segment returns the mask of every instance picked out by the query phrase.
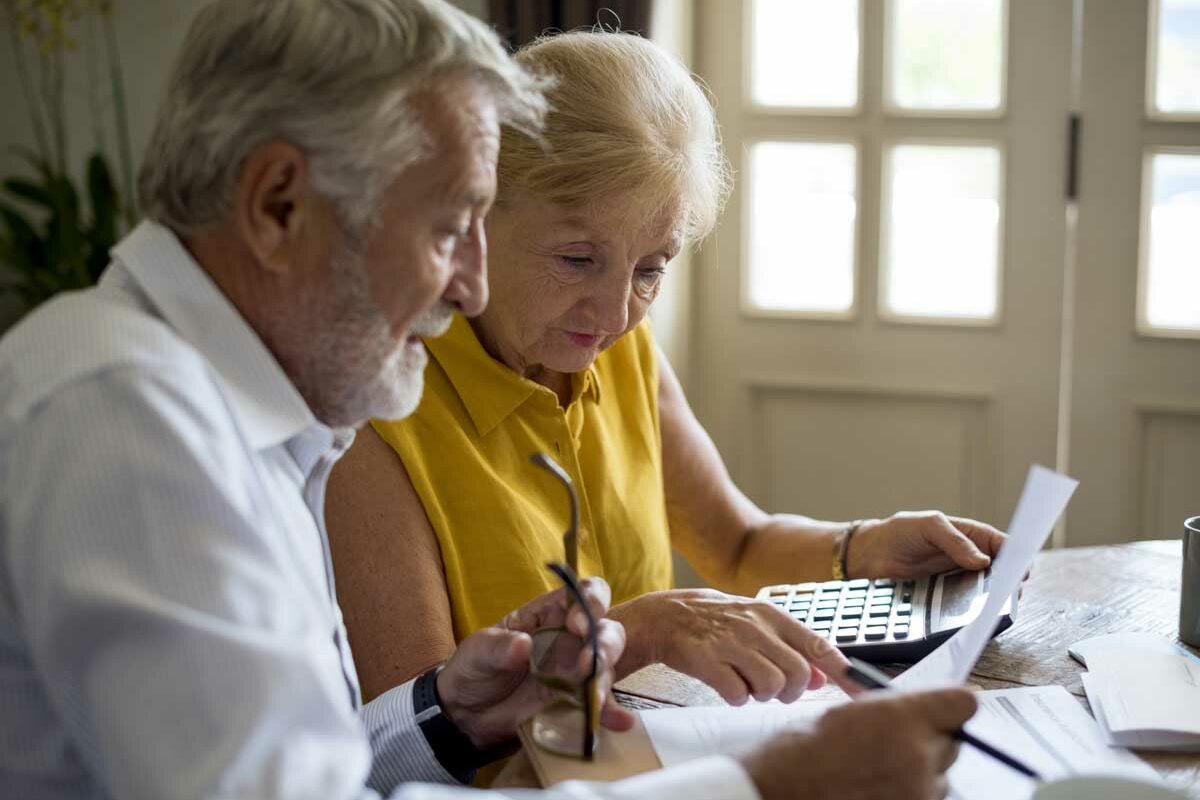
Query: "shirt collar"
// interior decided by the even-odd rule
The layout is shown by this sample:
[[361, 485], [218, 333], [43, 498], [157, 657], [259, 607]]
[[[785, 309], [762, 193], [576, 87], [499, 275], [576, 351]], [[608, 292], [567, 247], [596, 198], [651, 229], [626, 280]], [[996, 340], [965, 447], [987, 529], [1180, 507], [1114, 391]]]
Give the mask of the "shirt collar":
[[322, 427], [271, 352], [171, 230], [155, 222], [144, 221], [113, 249], [114, 257], [123, 265], [171, 327], [205, 357], [227, 389], [231, 407], [251, 445], [258, 451], [275, 446], [315, 426]]
[[[550, 390], [518, 374], [490, 356], [480, 343], [468, 321], [456, 314], [449, 329], [443, 336], [423, 340], [431, 355], [443, 369], [470, 416], [480, 436], [486, 436], [532, 396], [537, 393], [553, 394]], [[594, 362], [588, 369], [572, 376], [572, 405], [584, 397], [599, 403], [600, 389]]]

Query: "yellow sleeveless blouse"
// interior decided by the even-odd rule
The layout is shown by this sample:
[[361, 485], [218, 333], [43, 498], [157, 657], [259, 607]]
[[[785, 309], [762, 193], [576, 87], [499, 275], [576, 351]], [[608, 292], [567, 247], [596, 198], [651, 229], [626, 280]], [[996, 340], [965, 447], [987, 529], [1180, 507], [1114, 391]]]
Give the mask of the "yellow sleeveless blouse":
[[580, 499], [579, 566], [582, 576], [602, 576], [611, 584], [614, 604], [647, 592], [671, 588], [673, 576], [662, 472], [662, 455], [657, 398], [659, 376], [654, 339], [646, 322], [599, 355], [591, 368], [573, 376], [572, 400], [564, 411], [555, 393], [498, 363], [483, 349], [466, 319], [457, 315], [446, 335], [425, 341], [430, 354], [422, 402], [414, 414], [401, 421], [372, 421], [373, 428], [400, 456], [438, 539], [451, 602], [456, 640], [494, 623], [525, 602], [556, 587], [557, 581], [544, 565], [565, 558], [562, 537], [569, 520], [568, 498], [560, 483], [528, 460], [537, 450], [549, 453], [573, 477]]

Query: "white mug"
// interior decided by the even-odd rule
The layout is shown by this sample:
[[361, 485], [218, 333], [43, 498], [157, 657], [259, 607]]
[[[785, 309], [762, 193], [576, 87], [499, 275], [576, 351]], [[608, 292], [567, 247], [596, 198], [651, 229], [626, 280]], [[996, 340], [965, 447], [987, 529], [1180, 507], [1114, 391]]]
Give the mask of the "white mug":
[[1043, 785], [1032, 795], [1032, 800], [1187, 800], [1187, 796], [1160, 785], [1122, 778], [1093, 776], [1068, 778]]

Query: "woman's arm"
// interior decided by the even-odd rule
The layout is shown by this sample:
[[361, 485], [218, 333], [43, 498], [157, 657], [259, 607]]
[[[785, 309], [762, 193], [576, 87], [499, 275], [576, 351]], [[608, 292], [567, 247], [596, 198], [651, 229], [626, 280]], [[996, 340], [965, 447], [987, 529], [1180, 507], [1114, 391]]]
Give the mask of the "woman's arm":
[[361, 430], [354, 445], [335, 467], [328, 483], [325, 512], [337, 587], [337, 598], [344, 616], [365, 702], [421, 673], [447, 658], [455, 650], [451, 609], [437, 538], [399, 456], [369, 425]]
[[[706, 581], [726, 591], [753, 595], [762, 585], [831, 579], [836, 536], [847, 528], [847, 523], [819, 521], [796, 515], [767, 514], [748, 499], [733, 483], [710, 437], [696, 419], [665, 356], [659, 351], [659, 405], [665, 490], [673, 545], [684, 555]], [[948, 570], [956, 566], [981, 570], [1000, 549], [1004, 536], [990, 525], [931, 511], [898, 513], [884, 520], [868, 520], [859, 525], [849, 545], [848, 572], [853, 577], [908, 577]]]
[[669, 363], [660, 350], [658, 358], [660, 376], [658, 397], [663, 450], [664, 481], [672, 543], [707, 582], [725, 591], [753, 595], [758, 588], [768, 583], [830, 580], [834, 539], [845, 527], [844, 523], [823, 522], [793, 515], [770, 515], [759, 508], [735, 486], [712, 440], [696, 418]]

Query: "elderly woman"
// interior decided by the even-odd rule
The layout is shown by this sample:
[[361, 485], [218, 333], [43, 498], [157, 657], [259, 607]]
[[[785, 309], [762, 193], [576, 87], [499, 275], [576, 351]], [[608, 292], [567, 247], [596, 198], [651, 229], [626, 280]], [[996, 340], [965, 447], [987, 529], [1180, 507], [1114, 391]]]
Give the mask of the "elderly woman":
[[[992, 526], [931, 512], [846, 523], [764, 513], [736, 488], [644, 321], [675, 255], [710, 232], [728, 191], [729, 173], [709, 99], [681, 65], [650, 41], [624, 34], [575, 32], [538, 41], [516, 54], [521, 64], [556, 77], [543, 142], [506, 130], [500, 147], [498, 201], [485, 226], [491, 244], [490, 305], [475, 319], [456, 318], [446, 336], [425, 341], [431, 355], [423, 400], [416, 414], [401, 422], [375, 421], [333, 472], [326, 509], [340, 599], [366, 697], [384, 692], [448, 656], [460, 640], [553, 586], [544, 562], [562, 559], [569, 510], [562, 487], [528, 461], [531, 454], [545, 450], [571, 475], [580, 494], [579, 566], [584, 575], [601, 575], [612, 585], [614, 617], [625, 625], [629, 642], [617, 675], [660, 661], [709, 683], [730, 703], [748, 698], [793, 700], [839, 662], [830, 644], [778, 609], [744, 597], [764, 584], [827, 579], [838, 575], [908, 577], [960, 567], [983, 569], [1004, 539]], [[672, 589], [671, 549], [679, 550], [708, 582], [724, 591]]]

